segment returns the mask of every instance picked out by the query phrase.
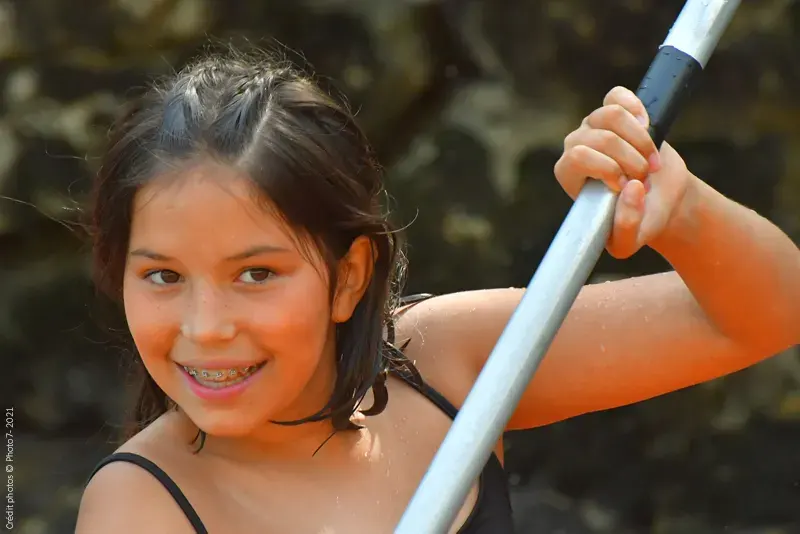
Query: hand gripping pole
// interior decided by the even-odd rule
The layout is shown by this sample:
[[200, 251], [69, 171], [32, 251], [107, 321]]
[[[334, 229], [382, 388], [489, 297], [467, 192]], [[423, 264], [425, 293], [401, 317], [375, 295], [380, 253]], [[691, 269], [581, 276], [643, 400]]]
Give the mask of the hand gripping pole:
[[[604, 249], [612, 226], [616, 195], [598, 180], [589, 180], [580, 193], [530, 282], [520, 303], [510, 319], [397, 527], [395, 534], [444, 534], [450, 528], [470, 489], [478, 477], [524, 392], [576, 298]], [[651, 136], [659, 147], [738, 7], [739, 0], [689, 0], [684, 6], [636, 92], [649, 112]]]

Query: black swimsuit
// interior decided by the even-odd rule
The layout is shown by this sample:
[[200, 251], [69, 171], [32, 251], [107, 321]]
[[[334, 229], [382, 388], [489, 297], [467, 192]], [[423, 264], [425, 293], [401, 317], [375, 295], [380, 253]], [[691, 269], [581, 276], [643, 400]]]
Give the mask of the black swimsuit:
[[[497, 456], [493, 452], [480, 476], [477, 501], [469, 517], [458, 533], [463, 534], [506, 534], [514, 532], [506, 474]], [[160, 468], [149, 460], [136, 454], [123, 452], [113, 454], [103, 459], [94, 470], [89, 478], [105, 465], [117, 461], [125, 461], [139, 466], [149, 472], [167, 489], [186, 516], [197, 534], [207, 534], [208, 532], [198, 515], [176, 483]], [[393, 375], [399, 377], [431, 401], [451, 418], [455, 418], [458, 410], [438, 392], [426, 384], [419, 386], [413, 381], [406, 378], [402, 375]]]
[[[477, 501], [471, 513], [463, 526], [459, 529], [458, 534], [509, 534], [514, 532], [509, 492], [506, 474], [496, 454], [492, 453], [480, 475]], [[115, 461], [123, 461], [137, 465], [152, 474], [168, 491], [186, 516], [197, 534], [207, 534], [208, 532], [197, 513], [174, 481], [160, 468], [152, 462], [137, 454], [121, 452], [112, 454], [101, 461], [90, 475], [89, 480], [104, 466]], [[453, 420], [458, 412], [456, 407], [437, 391], [424, 382], [420, 383], [401, 373], [391, 374], [402, 380], [429, 400]], [[412, 298], [408, 301], [417, 301], [422, 299]]]

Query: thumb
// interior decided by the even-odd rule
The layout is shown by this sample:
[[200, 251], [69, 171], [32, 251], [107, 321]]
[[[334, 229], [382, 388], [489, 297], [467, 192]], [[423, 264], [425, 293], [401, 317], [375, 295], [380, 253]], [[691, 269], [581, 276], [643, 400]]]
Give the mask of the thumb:
[[637, 180], [631, 180], [624, 186], [617, 199], [612, 232], [608, 244], [607, 249], [612, 256], [618, 259], [625, 259], [637, 252], [641, 246], [640, 237], [640, 229], [644, 212], [645, 190], [644, 184]]

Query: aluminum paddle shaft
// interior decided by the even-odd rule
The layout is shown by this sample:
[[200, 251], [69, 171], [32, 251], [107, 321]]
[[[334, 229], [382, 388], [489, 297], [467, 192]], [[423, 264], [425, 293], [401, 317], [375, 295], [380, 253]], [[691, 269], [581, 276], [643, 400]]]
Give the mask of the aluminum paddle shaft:
[[[444, 534], [448, 531], [504, 430], [522, 395], [605, 247], [612, 226], [616, 197], [601, 181], [589, 180], [577, 198], [530, 282], [521, 301], [499, 339], [396, 529], [395, 534]], [[689, 0], [684, 6], [637, 91], [650, 116], [650, 136], [660, 146], [691, 88], [701, 73], [739, 5], [739, 0]]]

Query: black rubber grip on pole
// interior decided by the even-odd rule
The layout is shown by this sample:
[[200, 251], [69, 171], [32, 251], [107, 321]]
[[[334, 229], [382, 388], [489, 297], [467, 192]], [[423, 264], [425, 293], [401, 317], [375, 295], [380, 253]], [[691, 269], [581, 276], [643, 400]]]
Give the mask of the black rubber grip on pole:
[[650, 120], [649, 133], [658, 148], [665, 139], [669, 130], [681, 109], [684, 101], [689, 95], [695, 83], [703, 69], [700, 63], [690, 55], [676, 48], [669, 46], [661, 47], [637, 90], [637, 95], [646, 107]]

